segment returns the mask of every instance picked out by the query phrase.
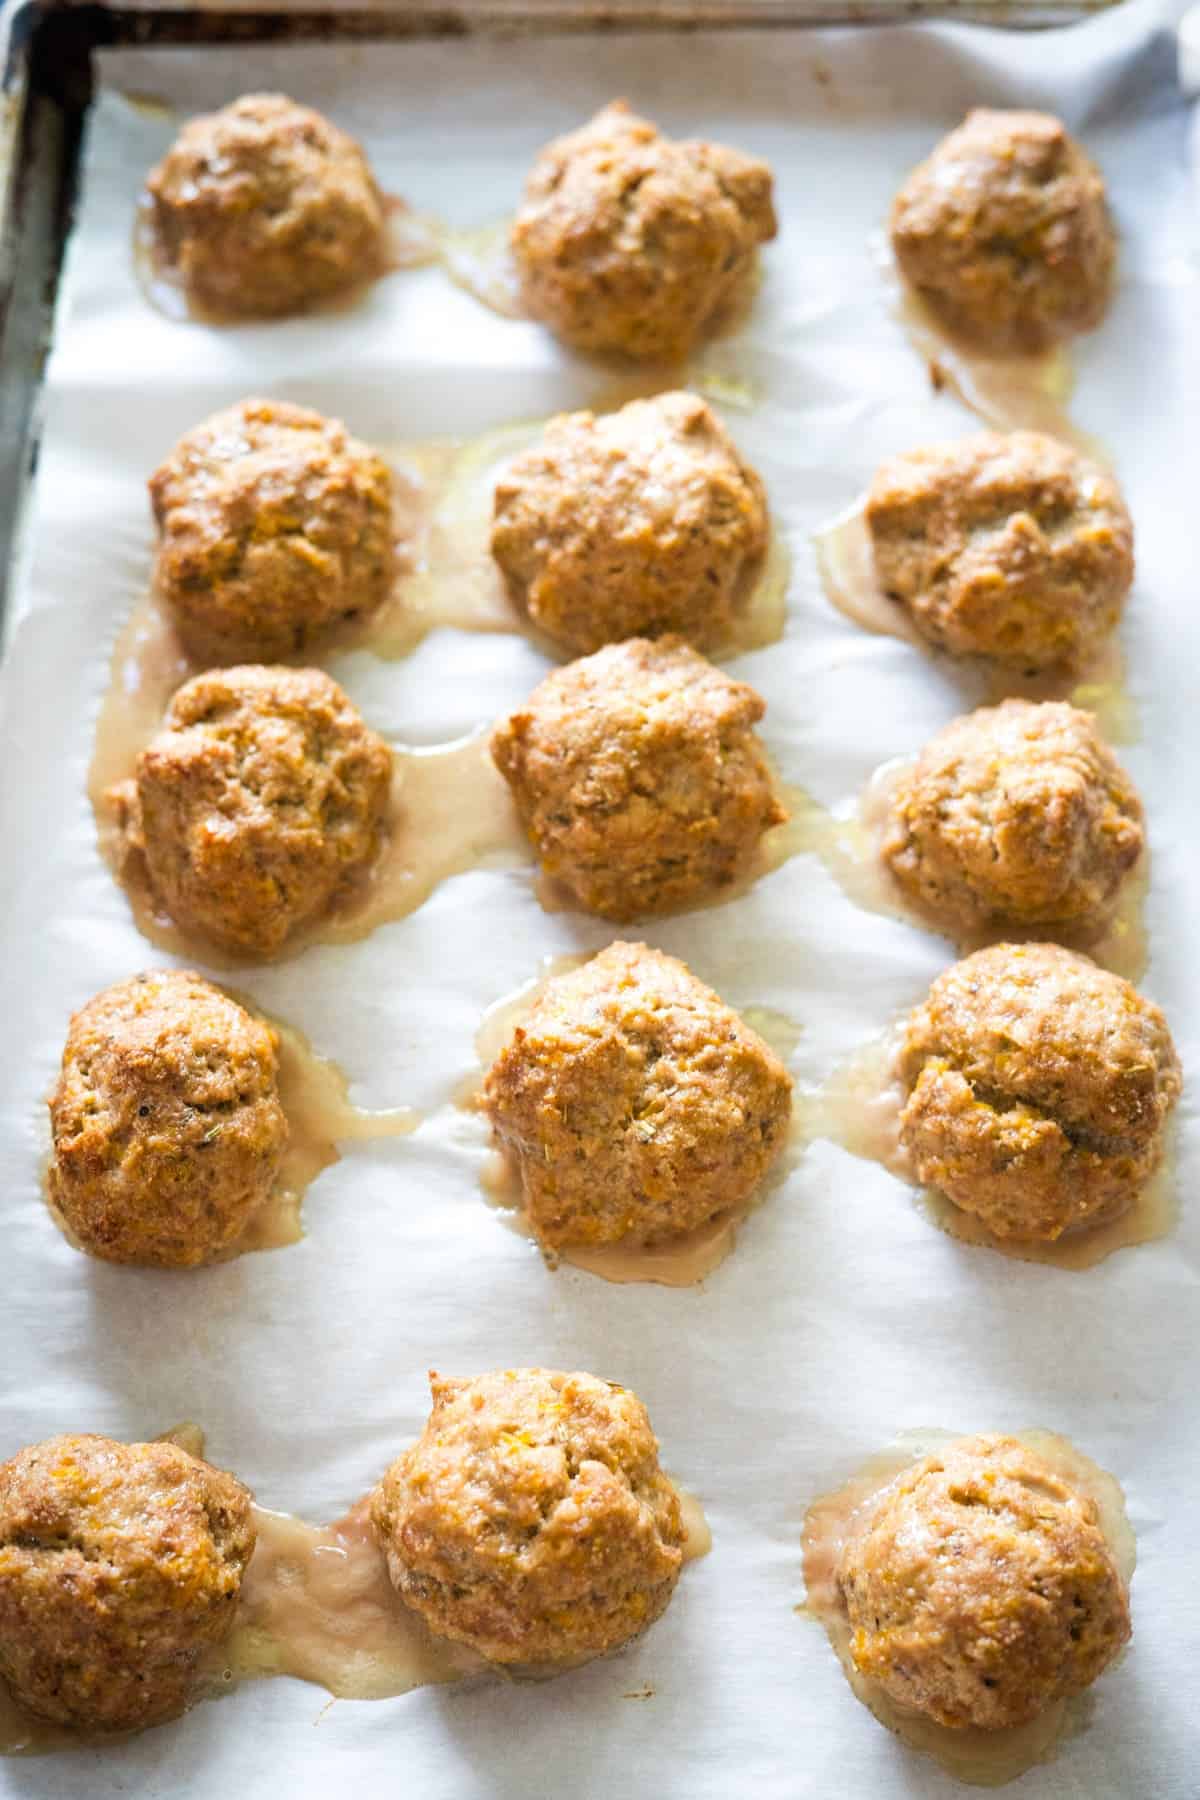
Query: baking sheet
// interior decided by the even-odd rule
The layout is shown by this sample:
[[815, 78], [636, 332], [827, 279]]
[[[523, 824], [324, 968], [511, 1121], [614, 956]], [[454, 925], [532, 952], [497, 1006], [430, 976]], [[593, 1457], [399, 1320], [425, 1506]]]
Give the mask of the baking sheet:
[[[465, 229], [503, 215], [538, 144], [620, 92], [670, 130], [723, 137], [774, 162], [783, 224], [752, 319], [696, 360], [691, 381], [743, 397], [727, 421], [763, 474], [795, 564], [785, 638], [730, 665], [769, 699], [764, 735], [784, 779], [845, 807], [880, 761], [913, 748], [959, 709], [955, 689], [907, 645], [853, 628], [820, 595], [807, 534], [854, 499], [882, 455], [972, 426], [952, 397], [934, 395], [882, 298], [869, 247], [898, 178], [971, 103], [1050, 105], [1084, 136], [1107, 172], [1123, 239], [1122, 280], [1109, 324], [1077, 348], [1076, 420], [1110, 446], [1137, 522], [1139, 575], [1123, 636], [1145, 735], [1122, 753], [1147, 795], [1153, 854], [1148, 991], [1168, 1007], [1186, 1067], [1200, 1068], [1200, 1009], [1194, 952], [1196, 707], [1195, 419], [1200, 411], [1200, 265], [1168, 11], [1136, 4], [1071, 32], [1018, 40], [959, 28], [475, 43], [106, 54], [49, 380], [29, 566], [2, 688], [3, 1002], [0, 1169], [5, 1205], [0, 1454], [62, 1428], [145, 1436], [191, 1416], [264, 1505], [330, 1519], [359, 1494], [425, 1418], [427, 1367], [460, 1374], [521, 1361], [588, 1369], [631, 1384], [648, 1403], [669, 1470], [703, 1500], [716, 1540], [659, 1625], [626, 1655], [539, 1687], [430, 1688], [391, 1702], [327, 1704], [315, 1687], [263, 1681], [117, 1749], [0, 1764], [0, 1792], [34, 1796], [308, 1794], [400, 1788], [429, 1800], [514, 1796], [953, 1795], [954, 1783], [891, 1739], [853, 1698], [820, 1628], [801, 1615], [800, 1526], [806, 1506], [903, 1429], [1044, 1426], [1065, 1433], [1124, 1482], [1139, 1543], [1133, 1652], [1099, 1684], [1086, 1729], [1019, 1787], [1023, 1796], [1195, 1795], [1194, 1658], [1200, 1578], [1200, 1437], [1193, 1362], [1200, 1306], [1199, 1131], [1185, 1095], [1177, 1158], [1183, 1210], [1176, 1232], [1077, 1276], [974, 1251], [934, 1231], [890, 1175], [820, 1142], [742, 1230], [734, 1256], [698, 1290], [609, 1286], [566, 1266], [551, 1273], [480, 1197], [480, 1131], [452, 1108], [482, 1011], [553, 955], [600, 946], [613, 934], [598, 922], [539, 910], [528, 870], [468, 873], [368, 941], [239, 975], [239, 985], [341, 1063], [363, 1105], [420, 1107], [428, 1118], [410, 1139], [355, 1146], [309, 1190], [304, 1243], [182, 1277], [101, 1266], [72, 1252], [48, 1221], [38, 1185], [44, 1110], [69, 1012], [105, 984], [156, 962], [98, 854], [84, 783], [111, 641], [150, 567], [151, 533], [143, 480], [183, 429], [250, 391], [319, 406], [379, 443], [482, 431], [601, 396], [612, 376], [565, 355], [536, 327], [491, 316], [434, 269], [389, 277], [346, 314], [214, 332], [150, 313], [132, 280], [128, 225], [142, 175], [173, 134], [173, 120], [118, 98], [127, 89], [192, 110], [273, 85], [328, 109], [367, 143], [384, 186]], [[814, 858], [796, 858], [735, 902], [645, 929], [738, 1007], [767, 1006], [802, 1026], [793, 1070], [813, 1083], [918, 996], [952, 954], [940, 939], [853, 907]], [[523, 639], [444, 631], [397, 664], [343, 655], [329, 665], [372, 724], [401, 744], [449, 741], [521, 700], [546, 666]]]

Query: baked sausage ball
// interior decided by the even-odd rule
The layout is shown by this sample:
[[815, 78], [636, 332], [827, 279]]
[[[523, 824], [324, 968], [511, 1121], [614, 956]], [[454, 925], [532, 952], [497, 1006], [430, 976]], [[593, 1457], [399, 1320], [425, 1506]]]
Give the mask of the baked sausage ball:
[[783, 1144], [791, 1108], [791, 1077], [768, 1045], [678, 960], [642, 944], [616, 942], [576, 971], [554, 979], [493, 1064], [484, 1083], [484, 1101], [497, 1137], [520, 1169], [527, 1215], [539, 1240], [547, 1246], [656, 1241], [687, 1232], [745, 1205]]
[[384, 202], [360, 145], [319, 113], [278, 94], [249, 94], [216, 113], [191, 119], [146, 181], [159, 252], [196, 305], [230, 317], [272, 317], [299, 312], [315, 302], [380, 273], [383, 259]]
[[1032, 353], [1099, 324], [1108, 309], [1117, 249], [1102, 176], [1057, 118], [1041, 113], [976, 109], [910, 174], [893, 202], [890, 237], [902, 275], [951, 331], [989, 351]]
[[1097, 929], [1112, 912], [1122, 883], [1143, 852], [1142, 807], [1134, 786], [1099, 736], [1093, 716], [1064, 703], [1035, 703], [1013, 699], [954, 720], [927, 744], [893, 793], [881, 855], [906, 893], [953, 929], [966, 932], [1003, 924]]
[[289, 1136], [277, 1090], [277, 1034], [194, 972], [161, 971], [133, 978], [100, 993], [72, 1018], [50, 1111], [54, 1147], [48, 1176], [51, 1199], [83, 1249], [108, 1261], [184, 1267], [206, 1262], [239, 1238], [272, 1189]]
[[539, 627], [574, 653], [585, 653], [628, 637], [676, 632], [701, 649], [727, 641], [767, 547], [767, 514], [763, 486], [708, 405], [696, 395], [678, 392], [632, 402], [612, 414], [575, 413], [551, 421], [540, 443], [512, 462], [495, 489], [491, 547], [513, 597]]
[[612, 645], [548, 675], [521, 709], [497, 726], [490, 747], [546, 874], [563, 885], [584, 910], [618, 921], [677, 908], [731, 882], [746, 866], [764, 831], [787, 818], [775, 795], [771, 774], [753, 726], [763, 715], [765, 704], [752, 688], [727, 677], [674, 636]]
[[756, 248], [776, 234], [771, 170], [764, 162], [735, 150], [700, 140], [675, 141], [662, 137], [654, 125], [633, 115], [624, 102], [613, 102], [580, 129], [545, 146], [533, 164], [510, 235], [525, 309], [569, 344], [584, 351], [616, 352], [639, 359], [683, 358], [718, 315], [748, 273]]
[[631, 1391], [589, 1375], [514, 1368], [463, 1381], [431, 1375], [433, 1409], [422, 1437], [391, 1465], [372, 1498], [372, 1517], [396, 1592], [438, 1635], [465, 1643], [495, 1664], [571, 1665], [618, 1648], [639, 1635], [665, 1611], [681, 1570], [684, 1531], [677, 1491], [658, 1465], [658, 1445], [644, 1407]]
[[1029, 671], [1076, 666], [1087, 659], [1115, 626], [1133, 578], [1133, 527], [1116, 482], [1102, 468], [1053, 438], [1024, 431], [1003, 435], [986, 432], [955, 443], [920, 449], [882, 464], [867, 497], [866, 516], [879, 584], [934, 647], [955, 655], [980, 655]]
[[848, 1542], [837, 1577], [852, 1629], [851, 1654], [860, 1672], [878, 1683], [895, 1702], [953, 1728], [1001, 1729], [1025, 1723], [1057, 1701], [1080, 1692], [1097, 1678], [1131, 1634], [1127, 1594], [1102, 1531], [1096, 1502], [1073, 1488], [1043, 1459], [1011, 1437], [983, 1436], [958, 1441], [917, 1463], [887, 1487], [865, 1529]]
[[997, 1237], [1048, 1240], [1125, 1212], [1161, 1160], [1166, 1122], [1182, 1085], [1178, 1060], [1164, 1015], [1125, 980], [1053, 944], [1001, 944], [981, 950], [945, 971], [907, 1021], [899, 1070], [908, 1096], [900, 1128], [921, 1180], [940, 1189], [963, 1210], [978, 1215]]
[[385, 742], [368, 729], [339, 686], [319, 670], [248, 665], [199, 675], [180, 688], [169, 705], [162, 730], [139, 755], [127, 830], [131, 843], [144, 854], [150, 884], [177, 924], [238, 952], [263, 955], [277, 951], [297, 928], [323, 914], [376, 853], [388, 803], [392, 760]]
[[148, 484], [160, 536], [155, 583], [174, 620], [183, 645], [195, 661], [207, 665], [285, 657], [302, 651], [336, 626], [368, 617], [387, 596], [394, 568], [391, 474], [386, 463], [347, 433], [343, 425], [304, 408], [253, 398], [210, 418], [183, 437]]
[[225, 1640], [233, 1622], [241, 1581], [256, 1540], [249, 1492], [231, 1476], [167, 1442], [123, 1444], [97, 1435], [63, 1435], [23, 1450], [0, 1467], [0, 1672], [16, 1699], [33, 1714], [62, 1725], [94, 1731], [132, 1730], [162, 1722], [186, 1707], [202, 1653]]

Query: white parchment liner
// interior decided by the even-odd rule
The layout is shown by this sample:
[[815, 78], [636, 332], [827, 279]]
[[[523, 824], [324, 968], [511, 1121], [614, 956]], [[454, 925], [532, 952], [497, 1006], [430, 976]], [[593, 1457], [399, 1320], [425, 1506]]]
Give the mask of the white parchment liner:
[[[807, 534], [854, 499], [882, 455], [972, 426], [951, 397], [935, 395], [884, 303], [869, 247], [899, 177], [972, 102], [1052, 106], [1083, 134], [1107, 173], [1123, 239], [1121, 284], [1109, 324], [1078, 347], [1075, 418], [1109, 445], [1138, 524], [1139, 576], [1124, 635], [1145, 737], [1123, 753], [1147, 795], [1153, 850], [1149, 991], [1169, 1008], [1186, 1066], [1200, 1071], [1195, 935], [1200, 636], [1196, 549], [1200, 270], [1170, 32], [1139, 4], [1072, 31], [1024, 38], [953, 29], [506, 41], [106, 55], [50, 376], [22, 614], [2, 677], [2, 1259], [0, 1454], [62, 1428], [145, 1436], [191, 1415], [265, 1505], [333, 1518], [371, 1481], [426, 1414], [425, 1368], [457, 1372], [525, 1361], [588, 1368], [633, 1385], [649, 1405], [670, 1470], [703, 1500], [716, 1537], [661, 1624], [628, 1655], [546, 1686], [423, 1690], [393, 1702], [333, 1705], [301, 1683], [264, 1681], [112, 1752], [0, 1765], [0, 1792], [47, 1798], [408, 1792], [427, 1800], [658, 1795], [664, 1800], [953, 1794], [952, 1783], [889, 1738], [854, 1700], [819, 1627], [797, 1614], [803, 1509], [904, 1427], [986, 1429], [1039, 1421], [1070, 1436], [1125, 1483], [1139, 1544], [1133, 1651], [1099, 1687], [1090, 1726], [1019, 1791], [1059, 1799], [1194, 1795], [1200, 1448], [1194, 1358], [1200, 1307], [1200, 1138], [1186, 1098], [1178, 1153], [1183, 1212], [1175, 1234], [1076, 1276], [975, 1252], [934, 1231], [890, 1175], [821, 1143], [743, 1229], [735, 1255], [700, 1290], [608, 1286], [567, 1267], [551, 1274], [478, 1194], [479, 1142], [451, 1107], [482, 1011], [553, 955], [601, 945], [611, 934], [594, 921], [540, 911], [525, 871], [467, 874], [369, 941], [238, 977], [241, 987], [343, 1064], [363, 1105], [421, 1107], [428, 1121], [411, 1139], [354, 1147], [309, 1190], [304, 1243], [183, 1278], [104, 1267], [73, 1253], [48, 1221], [38, 1186], [44, 1113], [69, 1011], [102, 986], [155, 961], [97, 853], [84, 780], [111, 641], [150, 564], [145, 477], [183, 429], [250, 391], [311, 403], [379, 442], [476, 432], [589, 401], [612, 378], [563, 354], [536, 327], [491, 316], [432, 269], [385, 279], [350, 313], [217, 333], [151, 314], [132, 280], [128, 228], [142, 173], [173, 135], [173, 119], [124, 103], [121, 90], [161, 96], [185, 112], [270, 86], [325, 107], [366, 142], [385, 187], [466, 229], [503, 215], [538, 144], [620, 92], [673, 132], [707, 132], [774, 162], [783, 228], [750, 323], [697, 359], [693, 381], [745, 383], [754, 402], [726, 416], [761, 471], [796, 560], [786, 638], [734, 664], [770, 701], [764, 736], [785, 778], [845, 807], [880, 761], [913, 748], [955, 711], [954, 690], [910, 646], [855, 630], [819, 593]], [[814, 1082], [921, 993], [950, 954], [936, 938], [855, 909], [813, 859], [799, 858], [738, 901], [648, 930], [737, 1006], [767, 1006], [801, 1023], [796, 1076]], [[451, 740], [522, 699], [546, 665], [521, 638], [441, 632], [400, 664], [344, 655], [332, 666], [372, 724], [402, 743]]]

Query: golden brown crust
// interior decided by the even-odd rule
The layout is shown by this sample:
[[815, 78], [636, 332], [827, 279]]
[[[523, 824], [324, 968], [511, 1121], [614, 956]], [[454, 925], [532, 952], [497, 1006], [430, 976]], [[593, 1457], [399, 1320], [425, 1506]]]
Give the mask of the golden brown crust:
[[319, 113], [277, 94], [247, 94], [219, 112], [191, 119], [146, 181], [161, 253], [196, 304], [229, 317], [269, 317], [290, 314], [381, 272], [384, 222], [384, 204], [360, 145]]
[[935, 1186], [1003, 1238], [1054, 1240], [1064, 1232], [1096, 1224], [1126, 1211], [1161, 1160], [1166, 1122], [1182, 1086], [1178, 1059], [1164, 1015], [1125, 980], [1058, 946], [1001, 944], [980, 951], [946, 970], [908, 1020], [899, 1068], [908, 1096], [900, 1126], [920, 1179]]
[[296, 654], [337, 626], [368, 617], [387, 596], [394, 568], [391, 474], [386, 463], [347, 433], [344, 425], [305, 408], [250, 398], [210, 418], [184, 436], [149, 481], [150, 495], [161, 534], [155, 580], [189, 656], [204, 664], [268, 661]]
[[54, 1150], [48, 1176], [51, 1200], [83, 1250], [113, 1262], [185, 1267], [207, 1262], [238, 1239], [273, 1188], [289, 1133], [277, 1090], [277, 1034], [194, 972], [159, 971], [107, 988], [72, 1017], [60, 1075], [50, 1106]]
[[684, 1533], [677, 1491], [658, 1466], [658, 1446], [645, 1410], [633, 1392], [589, 1375], [517, 1368], [459, 1381], [431, 1375], [433, 1410], [421, 1439], [391, 1465], [372, 1498], [372, 1515], [397, 1592], [439, 1635], [469, 1644], [492, 1662], [567, 1666], [618, 1648], [644, 1631], [666, 1608], [681, 1570]]
[[1095, 1680], [1130, 1636], [1128, 1597], [1102, 1532], [1095, 1502], [1076, 1491], [1041, 1458], [1011, 1437], [964, 1439], [916, 1464], [887, 1487], [865, 1530], [847, 1544], [838, 1577], [853, 1633], [851, 1649], [855, 1664], [899, 1704], [926, 1714], [946, 1727], [998, 1729], [1028, 1722], [1057, 1700], [1080, 1692]]
[[59, 1436], [23, 1450], [0, 1467], [0, 1673], [18, 1700], [34, 1714], [64, 1725], [96, 1731], [131, 1730], [155, 1724], [178, 1713], [187, 1704], [202, 1652], [222, 1642], [232, 1625], [241, 1581], [256, 1542], [249, 1492], [236, 1479], [166, 1442], [123, 1444], [96, 1435]]
[[791, 1109], [791, 1078], [769, 1046], [679, 961], [645, 945], [616, 942], [578, 970], [554, 979], [487, 1072], [483, 1095], [496, 1135], [520, 1168], [527, 1215], [539, 1240], [547, 1246], [655, 1241], [687, 1232], [746, 1204], [782, 1146]]
[[1116, 482], [1099, 466], [1054, 439], [1033, 432], [983, 433], [950, 444], [927, 447], [890, 460], [878, 469], [868, 495], [866, 513], [879, 583], [932, 645], [953, 655], [982, 655], [1029, 671], [1076, 666], [1093, 653], [1116, 624], [1133, 578], [1133, 527]]
[[392, 763], [388, 745], [366, 727], [340, 687], [318, 670], [250, 665], [198, 675], [176, 692], [159, 733], [139, 755], [132, 793], [117, 791], [125, 807], [127, 842], [143, 855], [155, 894], [179, 926], [239, 952], [266, 955], [277, 951], [298, 928], [325, 913], [376, 854], [387, 811]]
[[580, 129], [545, 146], [533, 164], [510, 237], [526, 309], [573, 347], [646, 359], [676, 359], [685, 355], [744, 281], [756, 247], [776, 234], [771, 171], [765, 163], [726, 147], [698, 140], [672, 141], [615, 101]]
[[1005, 925], [1093, 928], [1102, 924], [1115, 906], [1122, 884], [1143, 850], [1142, 805], [1130, 780], [1098, 734], [1093, 716], [1063, 703], [1034, 703], [1013, 699], [956, 719], [929, 742], [893, 792], [882, 857], [904, 890], [933, 916], [962, 931]]
[[612, 414], [573, 413], [551, 421], [538, 445], [514, 460], [496, 486], [491, 547], [514, 598], [541, 629], [577, 655], [629, 637], [678, 633], [700, 649], [726, 642], [766, 548], [767, 516], [763, 488], [706, 402], [693, 394], [677, 392], [631, 402]]
[[910, 175], [894, 199], [890, 230], [897, 261], [906, 279], [952, 331], [993, 351], [1036, 352], [1071, 334], [1092, 329], [1105, 317], [1111, 293], [1116, 247], [1102, 176], [1056, 118], [1041, 113], [976, 109]]
[[546, 874], [563, 885], [582, 908], [618, 922], [678, 908], [726, 886], [744, 871], [765, 830], [785, 819], [754, 725], [764, 715], [764, 702], [750, 686], [729, 679], [676, 637], [611, 645], [546, 677], [522, 708], [497, 726], [492, 739], [492, 757], [511, 788], [519, 814]]

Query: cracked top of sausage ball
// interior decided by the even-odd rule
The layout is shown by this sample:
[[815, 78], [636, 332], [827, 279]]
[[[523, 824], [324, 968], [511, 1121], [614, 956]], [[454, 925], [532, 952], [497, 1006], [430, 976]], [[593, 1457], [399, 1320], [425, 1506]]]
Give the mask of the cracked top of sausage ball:
[[551, 421], [539, 443], [513, 461], [496, 487], [491, 547], [511, 592], [535, 624], [574, 653], [586, 653], [628, 637], [676, 632], [701, 649], [726, 641], [767, 546], [767, 512], [762, 485], [706, 402], [690, 393], [677, 392], [632, 402], [611, 414], [574, 413]]
[[228, 317], [272, 317], [293, 313], [380, 273], [383, 258], [384, 202], [360, 145], [321, 114], [279, 94], [248, 94], [218, 112], [191, 119], [146, 181], [159, 251], [195, 304]]
[[577, 970], [554, 979], [491, 1066], [483, 1088], [486, 1107], [500, 1142], [519, 1165], [527, 1213], [538, 1239], [548, 1246], [656, 1241], [687, 1232], [746, 1204], [782, 1145], [791, 1109], [791, 1079], [768, 1045], [678, 960], [642, 944], [616, 942]]
[[891, 235], [897, 262], [907, 281], [951, 331], [987, 350], [1030, 354], [1099, 324], [1108, 310], [1117, 247], [1101, 174], [1055, 116], [1032, 112], [976, 109], [909, 175], [892, 204]]
[[233, 1477], [167, 1442], [127, 1444], [83, 1434], [59, 1436], [25, 1449], [0, 1466], [0, 1674], [27, 1711], [62, 1725], [92, 1731], [129, 1731], [162, 1722], [186, 1707], [202, 1654], [224, 1640], [233, 1622], [241, 1581], [256, 1541], [249, 1492]]
[[764, 831], [786, 819], [754, 727], [766, 705], [753, 689], [724, 675], [676, 637], [612, 645], [548, 675], [522, 708], [498, 725], [492, 737], [492, 757], [512, 791], [519, 815], [547, 876], [561, 884], [584, 910], [618, 921], [681, 907], [729, 883], [745, 869]]
[[526, 1368], [494, 1372], [464, 1381], [431, 1375], [433, 1409], [421, 1438], [391, 1465], [372, 1498], [372, 1517], [398, 1595], [439, 1635], [467, 1644], [495, 1664], [570, 1665], [619, 1648], [640, 1634], [666, 1609], [680, 1572], [685, 1534], [677, 1491], [659, 1467], [658, 1446], [644, 1406], [631, 1391], [592, 1376]]
[[101, 992], [71, 1019], [59, 1081], [50, 1105], [53, 1146], [49, 1175], [50, 1197], [83, 1250], [107, 1260], [184, 1267], [206, 1262], [239, 1238], [272, 1189], [289, 1133], [277, 1090], [277, 1034], [210, 983], [191, 972], [162, 971], [133, 978]]
[[386, 463], [336, 421], [302, 407], [251, 398], [206, 420], [181, 439], [148, 484], [160, 533], [155, 582], [190, 657], [206, 665], [288, 657], [342, 624], [369, 616], [387, 596], [394, 565], [391, 474]]
[[1002, 924], [1099, 929], [1111, 915], [1123, 883], [1143, 850], [1142, 806], [1135, 788], [1099, 735], [1093, 716], [1066, 704], [1011, 699], [954, 720], [926, 745], [894, 790], [881, 856], [907, 895], [951, 928], [966, 932]]
[[904, 608], [919, 632], [935, 647], [954, 655], [983, 655], [1028, 671], [1074, 666], [1085, 660], [1114, 628], [1133, 578], [1133, 527], [1116, 482], [1102, 468], [1053, 438], [1025, 431], [1006, 434], [983, 433], [951, 444], [923, 448], [883, 463], [873, 479], [865, 508], [877, 575], [883, 591]]
[[1012, 1437], [987, 1436], [961, 1440], [922, 1460], [887, 1486], [866, 1527], [846, 1544], [838, 1579], [852, 1629], [851, 1653], [860, 1673], [879, 1683], [894, 1701], [951, 1728], [1001, 1729], [1028, 1722], [1056, 1701], [1081, 1692], [1096, 1679], [1131, 1635], [1128, 1595], [1099, 1522], [1097, 1503], [1064, 1480], [1044, 1459]]
[[747, 278], [757, 246], [776, 235], [771, 169], [764, 162], [733, 149], [701, 140], [672, 141], [618, 100], [603, 109], [584, 127], [547, 145], [534, 161], [510, 235], [524, 307], [567, 343], [585, 351], [614, 352], [640, 359], [675, 359], [686, 355]]
[[1181, 1088], [1180, 1066], [1164, 1015], [1122, 978], [1057, 945], [1003, 943], [980, 951], [946, 970], [907, 1021], [899, 1071], [908, 1094], [900, 1128], [921, 1180], [937, 1187], [964, 1210], [977, 1215], [1000, 1238], [1054, 1240], [1064, 1232], [1098, 1224], [1127, 1210], [1161, 1160], [1167, 1119]]
[[390, 749], [364, 723], [339, 686], [319, 670], [249, 665], [197, 675], [174, 694], [159, 733], [140, 754], [126, 809], [128, 842], [144, 855], [150, 885], [177, 925], [230, 949], [255, 956], [277, 952], [298, 928], [324, 914], [374, 857], [386, 817], [392, 769]]

